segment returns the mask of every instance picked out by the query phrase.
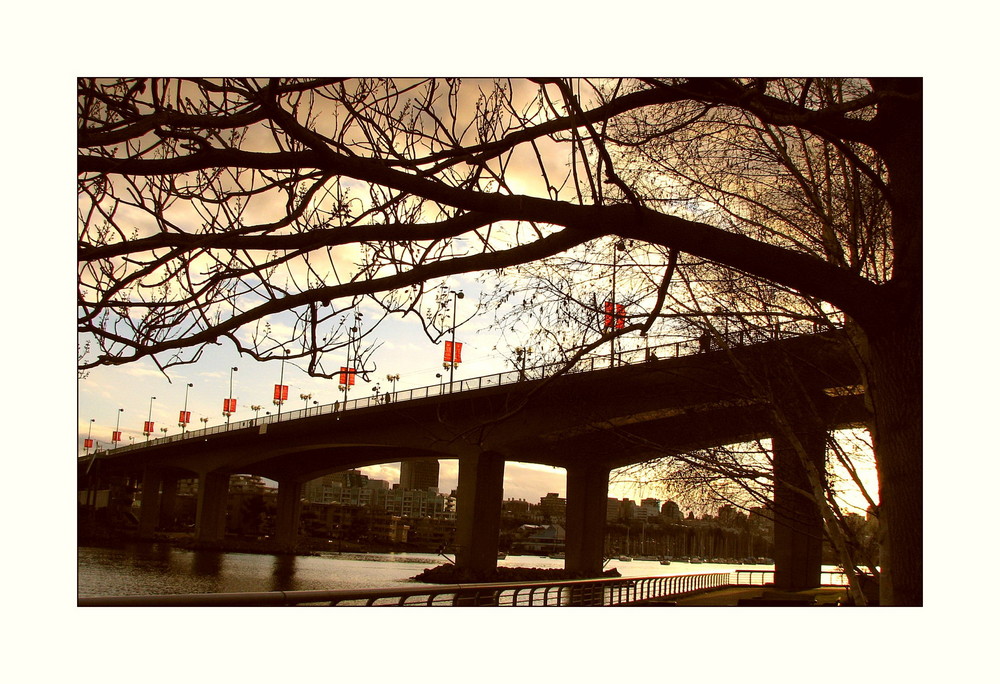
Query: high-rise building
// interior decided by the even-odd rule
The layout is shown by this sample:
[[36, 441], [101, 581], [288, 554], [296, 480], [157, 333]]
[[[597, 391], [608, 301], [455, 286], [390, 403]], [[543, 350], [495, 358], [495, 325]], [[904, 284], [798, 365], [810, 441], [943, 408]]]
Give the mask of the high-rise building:
[[541, 513], [553, 519], [560, 519], [564, 520], [566, 515], [566, 499], [558, 496], [558, 493], [548, 493], [546, 496], [541, 498], [539, 504]]
[[683, 520], [683, 515], [677, 503], [671, 500], [664, 503], [661, 509], [661, 515], [666, 519], [670, 521], [678, 521]]
[[418, 460], [409, 460], [401, 462], [400, 475], [400, 489], [423, 490], [431, 489], [436, 492], [439, 484], [439, 462], [435, 459], [422, 459]]

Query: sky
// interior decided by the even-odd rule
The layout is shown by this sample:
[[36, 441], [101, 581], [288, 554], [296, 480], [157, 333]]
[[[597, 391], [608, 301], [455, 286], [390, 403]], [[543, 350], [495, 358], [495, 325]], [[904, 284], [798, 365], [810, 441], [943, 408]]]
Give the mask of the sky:
[[[311, 377], [294, 362], [259, 362], [238, 354], [227, 342], [207, 349], [198, 363], [167, 368], [166, 375], [148, 360], [117, 366], [93, 368], [78, 384], [77, 450], [81, 456], [87, 453], [83, 443], [89, 434], [98, 448], [108, 448], [117, 420], [124, 445], [144, 442], [143, 423], [151, 418], [155, 425], [155, 437], [162, 436], [161, 429], [166, 427], [168, 436], [179, 433], [178, 414], [186, 406], [191, 415], [190, 429], [202, 428], [201, 418], [208, 418], [207, 427], [224, 424], [223, 401], [229, 395], [230, 376], [238, 408], [231, 421], [253, 418], [252, 404], [261, 406], [260, 415], [278, 410], [273, 403], [273, 387], [282, 379], [289, 388], [289, 398], [282, 411], [296, 410], [306, 407], [300, 395], [311, 395], [308, 403], [330, 404], [342, 398], [336, 380]], [[443, 368], [443, 345], [429, 342], [416, 321], [391, 319], [380, 323], [375, 337], [381, 345], [371, 358], [377, 368], [369, 383], [359, 379], [349, 398], [372, 396], [375, 384], [383, 391], [392, 386], [385, 376], [399, 374], [395, 389], [399, 391], [437, 384], [448, 373]], [[456, 331], [456, 341], [463, 343], [462, 364], [455, 370], [456, 381], [512, 370], [509, 351], [498, 345], [490, 313], [484, 312]], [[507, 462], [505, 469], [504, 498], [523, 499], [534, 503], [551, 491], [565, 496], [565, 470], [538, 464]], [[442, 460], [439, 490], [446, 493], [457, 487], [457, 460]], [[398, 462], [361, 469], [371, 478], [399, 482]], [[617, 498], [651, 496], [649, 488], [614, 482], [609, 495]], [[458, 301], [458, 317], [462, 321], [476, 306], [468, 296]], [[475, 293], [475, 283], [456, 277], [448, 283], [454, 289]], [[377, 313], [370, 308], [361, 320], [372, 320]]]

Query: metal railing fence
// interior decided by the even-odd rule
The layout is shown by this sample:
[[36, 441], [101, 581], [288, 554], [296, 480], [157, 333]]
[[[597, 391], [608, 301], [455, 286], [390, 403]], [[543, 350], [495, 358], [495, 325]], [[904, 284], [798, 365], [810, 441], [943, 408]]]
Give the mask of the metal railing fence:
[[[773, 583], [774, 575], [774, 570], [751, 570], [739, 569], [734, 571], [735, 579], [734, 584], [740, 586], [760, 586]], [[848, 586], [849, 582], [846, 574], [842, 571], [821, 571], [821, 586], [835, 587]]]
[[437, 585], [369, 590], [317, 590], [131, 596], [82, 597], [77, 600], [80, 607], [142, 607], [165, 606], [185, 607], [288, 606], [489, 606], [498, 607], [528, 606], [532, 607], [577, 606], [626, 606], [657, 599], [667, 599], [701, 591], [731, 586], [730, 573], [704, 573], [700, 574], [651, 577], [534, 582]]

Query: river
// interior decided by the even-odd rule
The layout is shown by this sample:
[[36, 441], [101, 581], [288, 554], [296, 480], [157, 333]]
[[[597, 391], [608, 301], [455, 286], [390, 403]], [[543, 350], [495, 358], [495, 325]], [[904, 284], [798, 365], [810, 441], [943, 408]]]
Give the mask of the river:
[[[410, 578], [445, 561], [434, 554], [406, 553], [391, 554], [325, 553], [314, 556], [271, 555], [190, 550], [157, 543], [133, 543], [112, 548], [98, 547], [79, 547], [78, 552], [78, 593], [80, 597], [95, 596], [229, 592], [364, 589], [414, 585]], [[636, 577], [714, 572], [731, 572], [737, 569], [768, 570], [774, 566], [674, 562], [665, 567], [656, 561], [625, 561], [611, 560], [606, 567], [616, 567], [623, 576]], [[562, 568], [565, 560], [536, 556], [510, 556], [498, 562], [498, 566], [517, 567]]]

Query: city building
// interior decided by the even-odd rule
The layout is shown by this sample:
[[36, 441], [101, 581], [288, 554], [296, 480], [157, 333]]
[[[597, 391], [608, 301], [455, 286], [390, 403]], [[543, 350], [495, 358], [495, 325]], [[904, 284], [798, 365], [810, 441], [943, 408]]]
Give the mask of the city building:
[[661, 517], [667, 521], [674, 522], [683, 520], [683, 515], [678, 504], [673, 501], [666, 501], [661, 508]]
[[566, 499], [558, 496], [558, 493], [549, 493], [540, 499], [539, 505], [541, 514], [551, 520], [565, 520], [566, 512]]
[[400, 473], [400, 488], [411, 490], [424, 490], [431, 489], [438, 492], [440, 466], [437, 459], [428, 459], [426, 460], [409, 460], [401, 462]]

